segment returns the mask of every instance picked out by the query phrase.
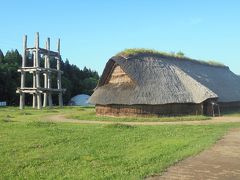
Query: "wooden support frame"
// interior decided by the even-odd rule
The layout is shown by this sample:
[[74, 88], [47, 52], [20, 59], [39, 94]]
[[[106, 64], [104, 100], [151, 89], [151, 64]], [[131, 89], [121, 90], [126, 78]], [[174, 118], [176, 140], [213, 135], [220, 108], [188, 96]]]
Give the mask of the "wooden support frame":
[[[58, 96], [58, 103], [61, 108], [63, 105], [63, 100], [62, 96], [65, 89], [62, 89], [61, 76], [64, 73], [61, 71], [60, 62], [61, 58], [60, 51], [60, 39], [58, 39], [57, 46], [57, 52], [51, 51], [50, 48], [50, 38], [47, 38], [46, 44], [44, 48], [39, 47], [39, 33], [37, 32], [35, 36], [35, 44], [33, 48], [27, 48], [27, 36], [25, 35], [23, 39], [23, 51], [22, 66], [18, 70], [21, 74], [21, 84], [20, 88], [18, 88], [16, 92], [20, 94], [20, 98], [19, 109], [23, 109], [25, 105], [25, 94], [32, 94], [33, 98], [32, 103], [32, 107], [35, 108], [42, 109], [42, 107], [47, 107], [47, 105], [51, 108], [53, 104], [52, 99], [52, 94], [57, 92]], [[26, 56], [27, 52], [33, 52], [33, 67], [26, 67]], [[25, 81], [26, 73], [32, 73], [33, 77], [32, 87], [25, 87]], [[57, 89], [52, 88], [52, 73], [57, 73]], [[57, 67], [53, 69], [50, 65], [50, 58], [56, 59], [57, 63]], [[42, 55], [44, 59], [44, 67], [40, 67], [41, 55]], [[44, 77], [44, 87], [41, 87], [41, 75], [45, 76]], [[43, 102], [41, 101], [43, 96]]]
[[59, 106], [62, 107], [63, 105], [62, 90], [61, 92], [62, 86], [61, 78], [60, 67], [60, 62], [61, 58], [60, 53], [60, 39], [58, 39], [57, 48], [58, 53], [57, 60], [57, 68], [58, 72], [57, 79], [57, 86], [59, 91], [60, 91], [58, 96], [59, 102]]
[[[26, 34], [23, 38], [23, 49], [22, 64], [23, 69], [26, 65], [26, 54], [27, 42], [27, 38]], [[25, 105], [25, 93], [21, 92], [20, 95], [20, 101], [19, 105], [20, 107], [18, 108], [23, 109]], [[24, 88], [25, 86], [25, 73], [23, 70], [21, 73], [21, 88]]]

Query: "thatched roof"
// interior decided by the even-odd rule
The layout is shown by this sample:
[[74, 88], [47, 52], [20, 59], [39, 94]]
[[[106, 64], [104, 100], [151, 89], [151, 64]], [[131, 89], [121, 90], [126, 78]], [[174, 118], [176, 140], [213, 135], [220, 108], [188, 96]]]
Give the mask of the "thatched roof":
[[[90, 103], [97, 104], [152, 104], [185, 103], [200, 103], [210, 98], [219, 98], [219, 101], [226, 102], [240, 101], [240, 78], [229, 70], [229, 68], [225, 66], [218, 66], [205, 63], [184, 58], [173, 57], [161, 55], [162, 56], [145, 53], [139, 54], [129, 55], [126, 57], [120, 54], [110, 59], [107, 64], [98, 85], [90, 99]], [[128, 83], [112, 84], [107, 81], [113, 70], [116, 66], [120, 66], [125, 73], [131, 78], [134, 83]]]

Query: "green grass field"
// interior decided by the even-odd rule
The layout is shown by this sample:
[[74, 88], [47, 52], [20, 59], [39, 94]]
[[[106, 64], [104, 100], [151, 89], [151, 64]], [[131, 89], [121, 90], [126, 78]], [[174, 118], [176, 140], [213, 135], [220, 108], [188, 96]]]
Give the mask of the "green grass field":
[[96, 110], [92, 107], [84, 108], [74, 107], [77, 108], [75, 112], [73, 112], [69, 115], [66, 116], [69, 118], [81, 120], [85, 120], [104, 121], [123, 122], [147, 122], [145, 121], [152, 122], [164, 122], [183, 121], [189, 121], [206, 120], [210, 120], [211, 118], [209, 117], [200, 115], [196, 116], [186, 116], [168, 117], [114, 117], [100, 116], [96, 116], [95, 111]]
[[210, 146], [232, 127], [240, 127], [240, 124], [202, 125], [203, 126], [177, 125], [151, 126], [133, 126], [114, 124], [116, 125], [88, 125], [65, 123], [59, 123], [43, 122], [46, 116], [59, 113], [66, 114], [73, 114], [83, 111], [78, 108], [52, 109], [48, 109], [40, 111], [28, 108], [25, 110], [21, 111], [16, 108], [0, 108], [0, 179], [141, 179], [147, 176], [161, 172], [171, 165], [186, 157], [193, 155]]

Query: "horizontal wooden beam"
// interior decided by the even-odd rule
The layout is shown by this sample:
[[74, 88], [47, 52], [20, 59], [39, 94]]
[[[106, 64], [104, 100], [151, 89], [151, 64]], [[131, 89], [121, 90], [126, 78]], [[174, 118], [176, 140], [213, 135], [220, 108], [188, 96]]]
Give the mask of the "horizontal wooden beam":
[[23, 72], [21, 71], [30, 72], [38, 71], [43, 72], [58, 72], [62, 74], [63, 74], [63, 71], [52, 68], [48, 68], [38, 67], [20, 67], [18, 70], [18, 72]]
[[54, 93], [59, 93], [67, 91], [65, 90], [67, 89], [62, 89], [48, 88], [44, 88], [40, 87], [36, 88], [28, 87], [24, 87], [26, 88], [19, 88], [15, 91], [18, 93], [31, 93], [29, 94], [38, 93], [45, 93], [43, 92], [49, 93], [47, 92]]
[[[38, 49], [39, 54], [48, 55], [52, 57], [54, 57], [58, 58], [59, 57], [59, 53], [54, 51], [49, 50], [42, 48], [40, 48]], [[26, 48], [26, 51], [34, 51], [32, 52], [36, 51], [37, 51], [37, 50], [34, 46], [33, 48]]]

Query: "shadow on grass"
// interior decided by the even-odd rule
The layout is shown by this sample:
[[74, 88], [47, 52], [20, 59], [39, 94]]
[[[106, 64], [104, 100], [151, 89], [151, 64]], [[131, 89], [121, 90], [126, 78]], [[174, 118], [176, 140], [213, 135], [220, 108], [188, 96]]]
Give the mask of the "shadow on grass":
[[136, 127], [136, 126], [124, 124], [116, 123], [114, 124], [105, 125], [104, 127], [109, 128], [126, 129], [132, 129]]
[[6, 123], [17, 122], [9, 118], [4, 118], [0, 120], [1, 121], [5, 123]]
[[35, 122], [30, 122], [26, 125], [32, 127], [49, 127], [54, 126], [57, 124], [53, 122], [47, 122], [37, 121], [33, 121]]

